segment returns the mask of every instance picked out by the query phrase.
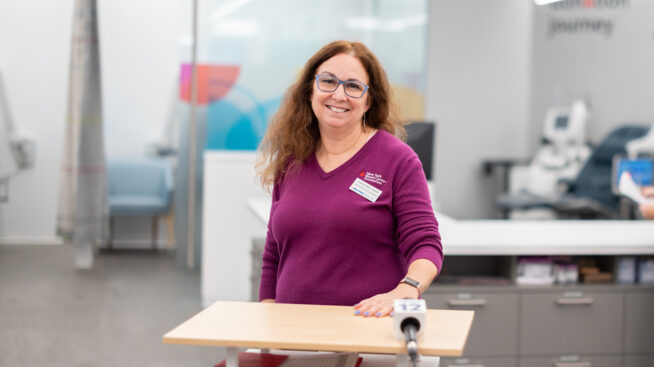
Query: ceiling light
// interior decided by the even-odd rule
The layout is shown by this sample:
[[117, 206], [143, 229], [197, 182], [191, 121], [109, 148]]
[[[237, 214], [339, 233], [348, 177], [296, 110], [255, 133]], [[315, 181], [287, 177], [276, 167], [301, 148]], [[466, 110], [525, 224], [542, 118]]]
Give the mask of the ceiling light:
[[541, 6], [550, 4], [562, 1], [564, 0], [534, 0], [534, 4], [538, 6]]

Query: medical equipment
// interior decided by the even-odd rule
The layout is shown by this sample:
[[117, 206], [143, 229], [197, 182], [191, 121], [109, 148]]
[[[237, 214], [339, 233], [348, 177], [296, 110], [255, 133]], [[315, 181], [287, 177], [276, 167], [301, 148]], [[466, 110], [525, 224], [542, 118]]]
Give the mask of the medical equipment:
[[[576, 99], [569, 107], [561, 106], [552, 107], [547, 111], [543, 127], [543, 143], [528, 166], [513, 166], [509, 173], [509, 196], [524, 195], [531, 195], [550, 199], [562, 196], [564, 189], [560, 183], [573, 180], [579, 173], [591, 153], [591, 149], [586, 143], [586, 128], [591, 115], [586, 101]], [[540, 208], [521, 209], [513, 208], [509, 205], [509, 218], [516, 219], [547, 219], [556, 217], [556, 213], [551, 210]]]
[[625, 154], [625, 143], [643, 136], [649, 131], [649, 126], [635, 125], [628, 124], [620, 126], [609, 133], [594, 150], [575, 179], [567, 182], [561, 195], [548, 197], [528, 193], [500, 196], [496, 203], [504, 209], [525, 211], [541, 209], [550, 211], [558, 218], [566, 218], [595, 219], [599, 218], [610, 219], [620, 218], [620, 197], [612, 191], [612, 178], [613, 160], [616, 155]]
[[648, 134], [640, 138], [629, 141], [626, 145], [626, 151], [629, 158], [634, 159], [641, 155], [645, 155], [654, 156], [654, 129], [650, 129]]

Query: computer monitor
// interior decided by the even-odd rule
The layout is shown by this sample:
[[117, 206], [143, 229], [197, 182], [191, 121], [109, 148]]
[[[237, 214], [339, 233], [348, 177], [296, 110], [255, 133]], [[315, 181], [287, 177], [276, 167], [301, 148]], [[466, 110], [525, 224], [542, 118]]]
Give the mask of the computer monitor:
[[405, 127], [407, 134], [407, 143], [417, 154], [422, 164], [427, 181], [433, 181], [433, 173], [432, 171], [434, 156], [435, 126], [435, 122], [413, 122]]
[[558, 116], [555, 121], [554, 129], [565, 129], [568, 127], [569, 121], [569, 117], [567, 116]]
[[630, 159], [623, 155], [618, 155], [613, 159], [612, 186], [613, 192], [617, 194], [619, 193], [618, 186], [620, 177], [623, 172], [629, 172], [635, 184], [642, 187], [645, 186], [651, 186], [653, 182], [654, 172], [654, 161], [649, 157], [641, 157], [634, 159]]

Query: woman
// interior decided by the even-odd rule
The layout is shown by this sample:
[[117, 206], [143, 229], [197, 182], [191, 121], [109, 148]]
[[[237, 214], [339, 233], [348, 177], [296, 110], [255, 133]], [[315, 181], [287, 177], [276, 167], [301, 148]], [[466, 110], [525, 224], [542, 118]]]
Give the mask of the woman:
[[390, 98], [390, 89], [386, 74], [376, 58], [362, 43], [337, 41], [325, 46], [308, 61], [295, 84], [290, 87], [261, 144], [258, 170], [264, 186], [273, 186], [273, 199], [263, 260], [260, 294], [261, 302], [354, 305], [356, 315], [381, 317], [391, 314], [393, 299], [419, 298], [437, 274], [443, 258], [440, 238], [421, 164], [414, 152], [395, 136], [404, 134], [396, 107]]

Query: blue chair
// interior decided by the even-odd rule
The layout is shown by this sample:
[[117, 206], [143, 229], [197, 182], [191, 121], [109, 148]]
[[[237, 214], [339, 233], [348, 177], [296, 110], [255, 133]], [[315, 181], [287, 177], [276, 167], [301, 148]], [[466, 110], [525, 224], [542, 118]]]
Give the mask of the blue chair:
[[171, 205], [172, 187], [172, 176], [169, 164], [165, 160], [147, 159], [141, 160], [109, 160], [107, 164], [108, 170], [108, 199], [110, 218], [110, 232], [108, 246], [110, 250], [113, 246], [114, 216], [147, 216], [152, 217], [152, 250], [156, 249], [156, 240], [158, 232], [158, 225], [159, 217], [168, 213]]

